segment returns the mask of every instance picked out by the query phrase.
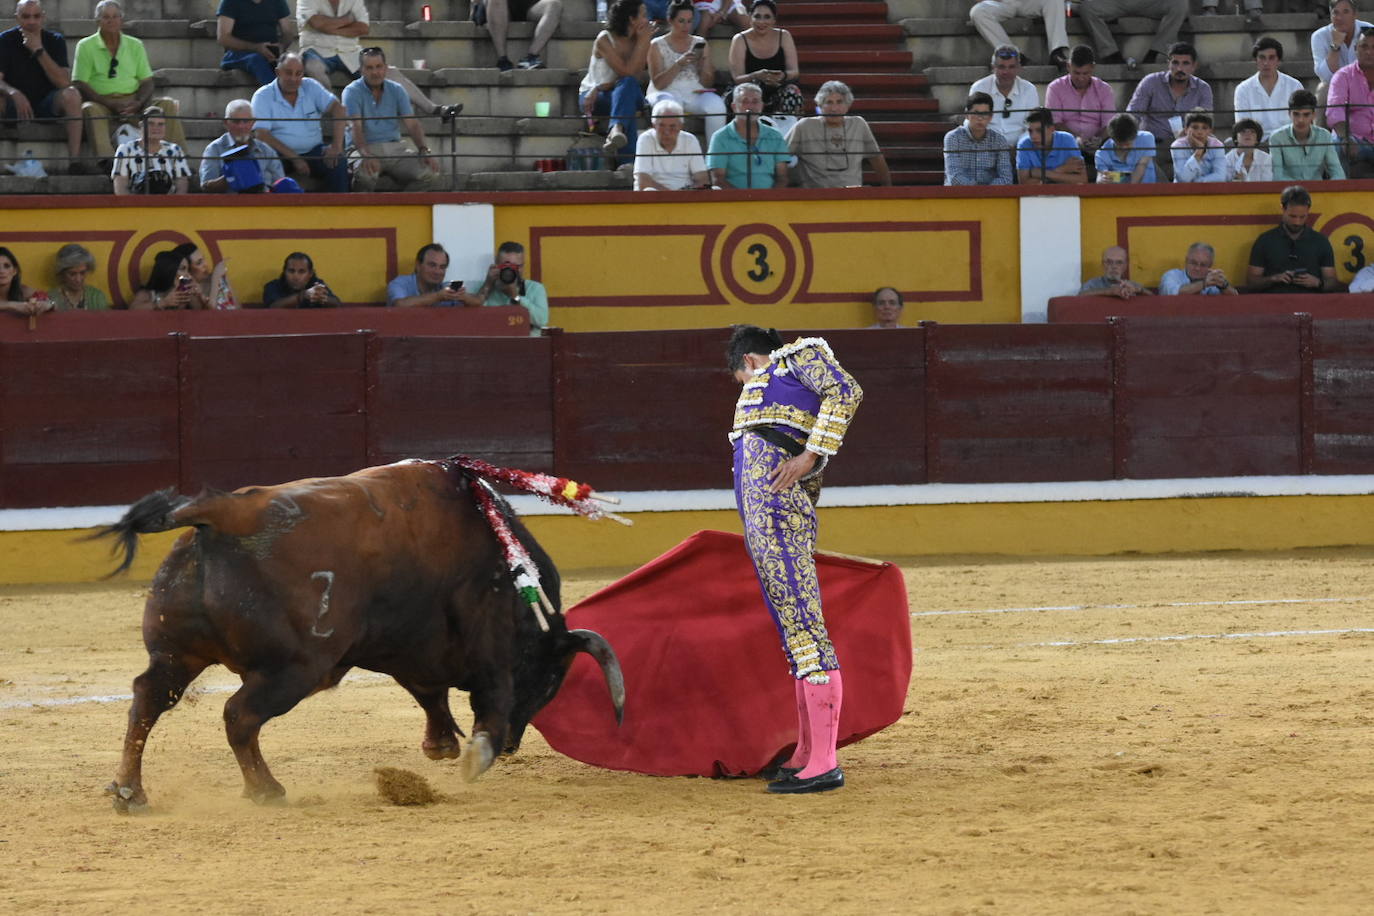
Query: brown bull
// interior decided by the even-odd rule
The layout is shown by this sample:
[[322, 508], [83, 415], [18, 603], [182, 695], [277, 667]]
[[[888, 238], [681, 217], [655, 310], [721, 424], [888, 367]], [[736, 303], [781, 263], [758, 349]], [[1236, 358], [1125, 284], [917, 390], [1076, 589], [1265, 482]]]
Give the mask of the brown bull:
[[[464, 757], [464, 776], [473, 780], [489, 766], [497, 752], [514, 752], [531, 717], [555, 696], [576, 653], [587, 652], [602, 666], [618, 719], [623, 713], [624, 687], [616, 657], [604, 639], [590, 630], [568, 630], [560, 613], [551, 615], [545, 632], [517, 593], [496, 536], [469, 493], [471, 474], [452, 462], [408, 461], [349, 474], [188, 498], [164, 491], [144, 497], [102, 535], [117, 535], [124, 554], [120, 572], [131, 564], [140, 534], [193, 526], [176, 543], [156, 575], [144, 612], [143, 635], [150, 659], [148, 669], [136, 679], [122, 759], [111, 790], [118, 811], [148, 804], [140, 773], [145, 742], [159, 715], [174, 706], [188, 685], [208, 666], [219, 663], [241, 676], [243, 685], [224, 705], [227, 737], [243, 773], [246, 796], [261, 802], [285, 795], [259, 751], [259, 729], [313, 693], [336, 685], [355, 666], [390, 675], [415, 698], [427, 717], [422, 749], [432, 759], [459, 757], [459, 732], [448, 706], [449, 688], [468, 690], [475, 721]], [[550, 559], [502, 501], [509, 523], [538, 568], [551, 603], [559, 609], [558, 575]]]

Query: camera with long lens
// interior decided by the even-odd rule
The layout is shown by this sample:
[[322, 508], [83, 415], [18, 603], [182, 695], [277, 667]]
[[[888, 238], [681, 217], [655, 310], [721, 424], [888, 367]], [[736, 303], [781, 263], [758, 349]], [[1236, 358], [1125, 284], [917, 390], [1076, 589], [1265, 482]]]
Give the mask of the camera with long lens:
[[508, 265], [502, 265], [498, 273], [498, 278], [501, 283], [507, 285], [514, 284], [519, 278], [519, 268]]

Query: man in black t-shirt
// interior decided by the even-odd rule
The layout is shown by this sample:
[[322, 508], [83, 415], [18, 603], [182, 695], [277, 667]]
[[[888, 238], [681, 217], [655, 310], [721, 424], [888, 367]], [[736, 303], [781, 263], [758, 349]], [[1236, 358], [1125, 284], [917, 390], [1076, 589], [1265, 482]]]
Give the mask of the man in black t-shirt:
[[43, 28], [46, 17], [39, 0], [21, 0], [16, 7], [17, 26], [0, 33], [0, 117], [4, 122], [65, 119], [70, 173], [80, 173], [87, 168], [80, 158], [82, 135], [81, 104], [79, 93], [71, 84], [66, 44], [61, 34]]
[[249, 73], [261, 87], [274, 82], [277, 60], [295, 37], [296, 24], [286, 0], [221, 0], [217, 9], [217, 42], [226, 49], [220, 64], [222, 70], [241, 69]]
[[1292, 185], [1281, 193], [1282, 214], [1280, 224], [1260, 235], [1252, 246], [1247, 275], [1247, 285], [1250, 292], [1285, 293], [1308, 293], [1337, 291], [1340, 287], [1335, 275], [1333, 250], [1328, 238], [1306, 225], [1313, 199], [1301, 185]]

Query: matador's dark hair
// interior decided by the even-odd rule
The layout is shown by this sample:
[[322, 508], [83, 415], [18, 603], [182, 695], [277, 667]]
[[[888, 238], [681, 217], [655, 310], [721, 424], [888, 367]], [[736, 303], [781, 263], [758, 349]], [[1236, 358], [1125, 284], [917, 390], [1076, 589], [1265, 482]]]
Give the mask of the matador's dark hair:
[[767, 354], [783, 346], [783, 340], [775, 329], [764, 329], [758, 326], [741, 324], [732, 326], [732, 333], [726, 350], [728, 366], [732, 373], [744, 368], [744, 356], [749, 353]]

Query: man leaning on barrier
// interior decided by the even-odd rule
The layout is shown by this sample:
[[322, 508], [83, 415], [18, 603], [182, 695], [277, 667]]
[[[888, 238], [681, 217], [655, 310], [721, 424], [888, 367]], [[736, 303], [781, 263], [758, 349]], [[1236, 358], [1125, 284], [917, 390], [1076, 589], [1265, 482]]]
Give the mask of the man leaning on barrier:
[[1252, 245], [1247, 272], [1247, 288], [1252, 292], [1285, 293], [1309, 293], [1338, 291], [1341, 285], [1336, 277], [1332, 245], [1326, 236], [1307, 225], [1312, 203], [1311, 194], [1299, 184], [1283, 190], [1280, 200], [1282, 211], [1279, 225], [1261, 234]]

